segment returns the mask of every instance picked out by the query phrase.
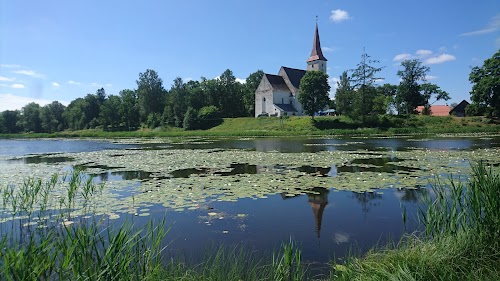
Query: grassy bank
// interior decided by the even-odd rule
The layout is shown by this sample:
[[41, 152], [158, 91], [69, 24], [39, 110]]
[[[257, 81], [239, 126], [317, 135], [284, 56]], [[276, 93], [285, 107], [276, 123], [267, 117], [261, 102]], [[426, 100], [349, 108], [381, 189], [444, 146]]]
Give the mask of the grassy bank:
[[[208, 251], [200, 263], [192, 263], [178, 256], [164, 256], [164, 245], [168, 245], [168, 229], [163, 220], [152, 221], [142, 226], [135, 226], [130, 223], [104, 226], [106, 219], [93, 212], [94, 200], [98, 200], [103, 186], [96, 186], [88, 177], [76, 172], [64, 180], [54, 177], [46, 183], [30, 178], [20, 187], [2, 187], [2, 217], [4, 221], [0, 226], [0, 280], [7, 280], [310, 280], [315, 278], [302, 262], [300, 250], [291, 241], [283, 244], [280, 249], [267, 256], [258, 255], [246, 248], [217, 248], [213, 251]], [[432, 191], [427, 193], [419, 218], [424, 228], [423, 234], [419, 236], [408, 236], [396, 245], [373, 250], [363, 257], [350, 257], [344, 265], [332, 265], [330, 276], [322, 278], [332, 280], [498, 280], [500, 273], [500, 174], [480, 164], [473, 167], [473, 172], [468, 182], [463, 184], [435, 184]], [[53, 196], [54, 191], [62, 196], [58, 197]]]
[[433, 192], [424, 200], [427, 208], [421, 211], [420, 218], [425, 228], [425, 234], [419, 237], [413, 236], [407, 237], [393, 248], [380, 249], [372, 251], [362, 258], [351, 258], [346, 265], [338, 265], [337, 270], [332, 277], [333, 280], [499, 280], [500, 276], [500, 174], [495, 172], [491, 169], [480, 164], [473, 167], [473, 173], [469, 181], [466, 185], [452, 183], [449, 187], [438, 183], [434, 185]]
[[364, 123], [357, 122], [345, 117], [316, 117], [314, 121], [309, 117], [290, 117], [281, 119], [275, 117], [253, 118], [226, 118], [222, 124], [207, 130], [197, 130], [189, 131], [178, 128], [164, 127], [153, 130], [145, 129], [134, 131], [126, 131], [112, 132], [96, 129], [76, 131], [66, 131], [49, 134], [35, 133], [13, 134], [0, 134], [0, 138], [71, 138], [84, 137], [105, 138], [170, 137], [249, 136], [283, 136], [306, 135], [330, 135], [349, 136], [390, 135], [407, 134], [467, 133], [475, 133], [500, 132], [500, 126], [489, 119], [480, 117], [468, 117], [464, 118], [450, 117], [418, 116], [410, 116], [410, 118], [394, 116], [373, 116]]

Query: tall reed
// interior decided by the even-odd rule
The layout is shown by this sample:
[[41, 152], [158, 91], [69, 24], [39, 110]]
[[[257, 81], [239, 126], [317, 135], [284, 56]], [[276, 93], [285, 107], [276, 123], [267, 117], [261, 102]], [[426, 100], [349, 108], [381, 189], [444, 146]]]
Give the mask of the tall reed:
[[[92, 213], [92, 206], [102, 192], [103, 185], [96, 185], [90, 177], [78, 171], [74, 171], [67, 176], [60, 178], [56, 176], [44, 183], [41, 179], [27, 178], [20, 187], [8, 186], [2, 190], [3, 200], [0, 210], [4, 218], [10, 217], [8, 221], [0, 224], [2, 230], [0, 238], [0, 280], [281, 280], [285, 281], [306, 280], [306, 268], [302, 265], [301, 252], [293, 241], [282, 244], [281, 249], [268, 259], [245, 247], [222, 247], [207, 252], [200, 263], [185, 263], [179, 256], [174, 256], [169, 260], [165, 259], [164, 249], [165, 241], [169, 228], [165, 224], [165, 218], [155, 222], [152, 218], [146, 225], [138, 226], [128, 222], [118, 225], [103, 226], [106, 220], [105, 216], [85, 216]], [[12, 228], [3, 229], [5, 224], [11, 224]]]
[[419, 219], [425, 229], [421, 235], [412, 235], [404, 237], [395, 248], [372, 250], [363, 258], [350, 257], [345, 265], [336, 265], [331, 280], [497, 280], [500, 275], [500, 173], [492, 167], [488, 167], [483, 163], [472, 164], [472, 173], [466, 183], [456, 183], [450, 180], [449, 184], [438, 181], [432, 186], [432, 191], [424, 194], [422, 200], [424, 206], [419, 213]]
[[[8, 186], [3, 190], [2, 211], [12, 214], [11, 220], [6, 223], [12, 224], [12, 229], [3, 232], [0, 241], [0, 280], [149, 280], [163, 268], [161, 257], [163, 241], [168, 230], [163, 219], [155, 223], [151, 220], [146, 226], [137, 226], [127, 223], [117, 226], [101, 227], [103, 218], [93, 217], [89, 219], [72, 217], [72, 211], [76, 208], [83, 208], [85, 214], [101, 192], [102, 186], [95, 185], [90, 177], [76, 171], [61, 180], [55, 176], [45, 183], [38, 179], [28, 178], [21, 187]], [[56, 200], [58, 194], [65, 194]], [[73, 219], [72, 224], [67, 223], [69, 219]], [[57, 211], [52, 208], [59, 205]]]

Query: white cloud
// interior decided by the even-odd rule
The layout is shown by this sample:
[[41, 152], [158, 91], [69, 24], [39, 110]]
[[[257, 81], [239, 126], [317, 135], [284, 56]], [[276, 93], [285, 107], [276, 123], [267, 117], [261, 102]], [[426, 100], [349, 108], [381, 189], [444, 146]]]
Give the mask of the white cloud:
[[11, 85], [2, 83], [1, 85], [0, 83], [0, 86], [4, 87], [8, 87], [16, 89], [22, 89], [26, 87], [22, 84], [18, 83], [10, 84]]
[[[0, 94], [0, 113], [1, 111], [10, 110], [18, 110], [20, 109], [29, 103], [34, 102], [42, 106], [53, 102], [49, 100], [32, 98], [28, 97], [18, 96], [10, 94]], [[61, 101], [62, 104], [67, 105], [68, 103], [69, 102]]]
[[90, 86], [96, 87], [94, 86], [98, 86], [98, 87], [102, 85], [99, 84], [94, 82], [90, 84], [92, 85]]
[[336, 50], [335, 48], [325, 47], [323, 47], [321, 48], [323, 52], [332, 52]]
[[238, 82], [242, 84], [245, 84], [246, 82], [246, 80], [241, 78], [236, 78], [236, 80], [235, 78], [236, 82]]
[[411, 54], [403, 53], [404, 54], [399, 54], [394, 57], [393, 60], [394, 61], [402, 61], [412, 58], [412, 55]]
[[53, 82], [52, 85], [54, 87], [60, 87], [60, 84], [56, 82]]
[[20, 74], [29, 76], [37, 78], [42, 78], [45, 76], [42, 74], [34, 72], [36, 71], [30, 70], [15, 70], [17, 71], [12, 71], [12, 73]]
[[472, 36], [486, 34], [495, 32], [499, 30], [500, 30], [500, 13], [498, 14], [489, 20], [491, 21], [488, 24], [488, 25], [481, 29], [470, 32], [468, 32], [460, 34], [460, 36]]
[[7, 68], [18, 68], [22, 66], [15, 64], [14, 64], [0, 64], [0, 67]]
[[426, 75], [425, 78], [427, 80], [434, 80], [438, 78], [437, 76], [430, 75]]
[[81, 83], [73, 80], [69, 80], [67, 83], [67, 84], [74, 85], [81, 85]]
[[17, 89], [22, 89], [26, 87], [22, 84], [13, 84], [9, 87]]
[[331, 77], [329, 80], [330, 87], [331, 87], [329, 95], [330, 99], [333, 99], [335, 96], [336, 91], [337, 87], [338, 87], [337, 82], [340, 82], [340, 79], [337, 77]]
[[2, 76], [0, 76], [0, 81], [3, 81], [10, 82], [15, 80], [15, 78], [10, 78]]
[[456, 57], [452, 55], [448, 54], [443, 54], [425, 59], [424, 63], [427, 64], [439, 64], [450, 61], [456, 60]]
[[331, 11], [330, 20], [336, 23], [337, 23], [351, 19], [347, 11], [339, 9], [336, 10], [333, 10]]
[[[428, 64], [438, 64], [450, 61], [456, 60], [456, 57], [450, 54], [444, 53], [439, 54], [434, 54], [433, 51], [425, 49], [420, 49], [416, 51], [414, 55], [406, 53], [399, 54], [394, 57], [392, 61], [402, 61], [412, 59], [416, 59], [423, 60], [423, 63]], [[440, 50], [443, 50], [443, 47], [441, 47]]]
[[108, 84], [110, 83], [104, 85], [107, 87], [112, 87], [112, 84]]
[[433, 52], [430, 50], [420, 49], [422, 50], [417, 50], [416, 53], [416, 55], [423, 56], [427, 56], [432, 54]]

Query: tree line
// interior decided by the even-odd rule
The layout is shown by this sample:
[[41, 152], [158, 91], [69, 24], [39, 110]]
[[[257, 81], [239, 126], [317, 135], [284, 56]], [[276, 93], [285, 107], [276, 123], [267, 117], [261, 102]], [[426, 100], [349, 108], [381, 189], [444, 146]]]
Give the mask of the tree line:
[[75, 99], [67, 107], [57, 101], [44, 106], [34, 103], [29, 103], [20, 110], [7, 110], [0, 113], [0, 133], [19, 133], [23, 132], [50, 133], [66, 130], [78, 130], [100, 128], [107, 131], [126, 130], [135, 130], [142, 126], [153, 128], [162, 125], [166, 125], [188, 129], [203, 129], [218, 125], [225, 117], [242, 117], [254, 115], [254, 94], [263, 75], [263, 71], [259, 70], [249, 75], [244, 84], [237, 81], [231, 70], [224, 71], [217, 79], [207, 79], [202, 77], [200, 81], [184, 81], [180, 78], [175, 79], [170, 89], [165, 89], [162, 80], [156, 71], [149, 69], [139, 74], [136, 90], [127, 89], [120, 91], [118, 95], [106, 95], [104, 88], [98, 89], [95, 94], [88, 94], [84, 97]]
[[[386, 84], [380, 85], [375, 83], [383, 79], [377, 76], [383, 67], [376, 67], [377, 61], [372, 59], [364, 51], [360, 62], [355, 69], [343, 72], [338, 81], [334, 103], [330, 106], [336, 108], [337, 112], [358, 120], [365, 121], [367, 117], [379, 114], [393, 114], [404, 115], [415, 114], [417, 106], [423, 106], [422, 114], [431, 115], [431, 105], [438, 100], [450, 100], [449, 94], [436, 85], [428, 82], [426, 78], [430, 68], [417, 59], [405, 60], [401, 62], [401, 68], [397, 73], [400, 79], [399, 85]], [[484, 65], [473, 67], [468, 79], [473, 85], [471, 93], [471, 103], [466, 109], [466, 115], [473, 115], [500, 116], [500, 49], [495, 55], [484, 61]]]
[[[360, 61], [355, 68], [343, 72], [339, 78], [334, 100], [327, 101], [330, 88], [326, 81], [328, 81], [328, 75], [315, 71], [308, 72], [301, 81], [299, 92], [299, 99], [303, 105], [305, 113], [314, 118], [314, 114], [328, 106], [336, 110], [338, 114], [345, 115], [364, 124], [369, 118], [389, 114], [406, 115], [415, 114], [418, 106], [423, 106], [422, 114], [431, 115], [431, 105], [438, 100], [450, 100], [449, 94], [437, 85], [428, 82], [427, 78], [430, 68], [417, 59], [405, 60], [401, 62], [400, 69], [397, 73], [400, 79], [399, 85], [387, 84], [381, 85], [377, 82], [384, 80], [377, 74], [384, 68], [375, 66], [380, 62], [372, 59], [364, 50]], [[466, 109], [466, 115], [475, 115], [500, 116], [500, 49], [493, 57], [485, 60], [484, 65], [473, 67], [468, 79], [473, 85], [471, 93], [471, 103]]]
[[[170, 89], [165, 89], [162, 80], [156, 71], [149, 69], [139, 75], [136, 89], [127, 89], [120, 91], [118, 95], [106, 95], [104, 88], [98, 89], [95, 94], [88, 94], [84, 97], [75, 99], [67, 107], [57, 101], [43, 106], [33, 103], [28, 104], [20, 110], [7, 110], [0, 113], [0, 133], [19, 133], [23, 132], [50, 133], [66, 130], [78, 130], [100, 128], [107, 131], [126, 130], [135, 130], [141, 127], [155, 128], [162, 125], [177, 127], [189, 130], [210, 128], [221, 123], [223, 118], [254, 116], [255, 92], [263, 75], [261, 69], [247, 76], [245, 83], [238, 82], [230, 69], [224, 71], [218, 78], [212, 79], [201, 78], [200, 81], [184, 81], [180, 78], [175, 79]], [[298, 99], [303, 105], [305, 113], [311, 116], [328, 105], [339, 113], [364, 123], [372, 116], [390, 114], [407, 115], [416, 113], [417, 106], [423, 106], [423, 114], [431, 114], [431, 105], [436, 101], [450, 99], [449, 94], [436, 85], [427, 82], [426, 78], [430, 68], [417, 59], [401, 61], [401, 68], [397, 73], [400, 79], [399, 85], [385, 84], [380, 85], [379, 81], [384, 80], [377, 74], [384, 68], [376, 66], [379, 62], [363, 52], [361, 60], [354, 69], [343, 72], [339, 77], [334, 101], [327, 98], [330, 87], [328, 83], [328, 75], [315, 71], [308, 71], [301, 82]], [[471, 104], [465, 109], [468, 115], [500, 116], [500, 50], [480, 66], [473, 67], [468, 79], [473, 85], [471, 93]]]
[[422, 114], [431, 114], [430, 108], [433, 103], [439, 100], [449, 100], [450, 98], [448, 93], [440, 89], [437, 85], [427, 82], [426, 77], [430, 69], [428, 66], [423, 65], [421, 61], [414, 59], [401, 62], [402, 69], [396, 72], [400, 79], [399, 85], [387, 84], [380, 85], [376, 83], [384, 79], [377, 75], [383, 68], [374, 66], [379, 63], [364, 52], [361, 57], [361, 61], [356, 68], [349, 71], [345, 71], [340, 75], [335, 96], [335, 106], [338, 113], [345, 115], [357, 120], [364, 121], [371, 115], [390, 114], [406, 115], [416, 113], [417, 106], [423, 106], [423, 110]]

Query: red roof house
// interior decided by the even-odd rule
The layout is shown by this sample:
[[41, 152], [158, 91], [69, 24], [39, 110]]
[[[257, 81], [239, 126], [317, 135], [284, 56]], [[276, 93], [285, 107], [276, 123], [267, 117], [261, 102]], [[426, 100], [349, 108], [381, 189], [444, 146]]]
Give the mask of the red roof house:
[[[451, 107], [447, 105], [433, 105], [429, 107], [431, 112], [430, 115], [433, 116], [449, 116], [449, 113], [451, 109]], [[424, 106], [418, 106], [416, 109], [416, 111], [420, 114], [422, 114], [422, 110], [424, 109]]]

